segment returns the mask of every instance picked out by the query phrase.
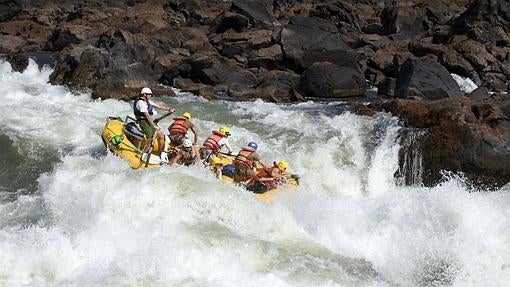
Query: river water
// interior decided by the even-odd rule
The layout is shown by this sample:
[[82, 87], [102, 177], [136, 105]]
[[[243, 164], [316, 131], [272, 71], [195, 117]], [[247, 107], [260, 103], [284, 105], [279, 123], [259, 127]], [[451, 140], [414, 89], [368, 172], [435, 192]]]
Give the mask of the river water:
[[[40, 70], [33, 61], [23, 73], [13, 72], [9, 63], [0, 62], [0, 218], [0, 286], [360, 286], [506, 286], [510, 280], [510, 197], [508, 190], [496, 192], [473, 192], [458, 175], [445, 175], [444, 183], [432, 188], [400, 185], [393, 175], [397, 172], [402, 130], [397, 118], [383, 112], [373, 117], [360, 116], [350, 112], [339, 102], [280, 105], [261, 102], [208, 101], [189, 94], [154, 99], [176, 107], [178, 113], [190, 112], [203, 140], [212, 129], [224, 124], [231, 128], [231, 143], [236, 151], [250, 140], [257, 140], [262, 159], [267, 162], [284, 159], [290, 162], [290, 170], [302, 177], [297, 190], [280, 193], [271, 204], [263, 203], [241, 188], [219, 182], [202, 167], [165, 167], [155, 170], [133, 170], [121, 159], [107, 153], [99, 136], [108, 116], [132, 114], [130, 103], [113, 100], [93, 100], [89, 93], [73, 94], [64, 87], [47, 84], [51, 69]], [[159, 124], [166, 129], [171, 120], [167, 118]]]

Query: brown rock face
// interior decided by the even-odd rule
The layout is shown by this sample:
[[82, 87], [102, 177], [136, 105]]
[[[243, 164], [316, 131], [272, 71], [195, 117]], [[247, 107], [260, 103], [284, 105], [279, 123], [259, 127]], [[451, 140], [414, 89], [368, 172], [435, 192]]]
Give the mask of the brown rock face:
[[476, 185], [496, 189], [507, 183], [510, 179], [510, 121], [503, 108], [508, 107], [508, 100], [501, 102], [494, 99], [472, 100], [466, 97], [459, 97], [427, 102], [415, 100], [393, 100], [382, 104], [385, 109], [406, 120], [407, 125], [423, 128], [425, 132], [418, 147], [423, 157], [424, 180], [425, 185], [433, 185], [441, 181], [441, 171], [463, 172], [468, 179]]
[[[29, 1], [8, 0], [0, 2], [0, 54], [5, 54], [16, 70], [23, 70], [30, 56], [46, 63], [55, 63], [51, 81], [57, 84], [65, 84], [74, 89], [90, 88], [95, 97], [129, 99], [136, 95], [141, 87], [165, 83], [214, 100], [219, 92], [243, 100], [255, 97], [274, 102], [290, 102], [316, 98], [341, 99], [366, 95], [367, 84], [378, 87], [382, 100], [396, 96], [404, 99], [386, 101], [384, 107], [404, 119], [408, 124], [426, 130], [426, 136], [421, 140], [427, 182], [431, 184], [440, 177], [440, 170], [463, 171], [475, 180], [496, 185], [508, 180], [508, 125], [509, 111], [508, 96], [502, 93], [510, 90], [510, 7], [507, 0], [417, 0], [405, 1], [377, 0], [335, 1], [203, 0], [145, 0]], [[473, 80], [481, 88], [465, 98], [450, 73], [455, 73]], [[350, 103], [351, 107], [365, 114], [372, 114], [365, 104]], [[488, 92], [502, 92], [498, 98]]]
[[301, 85], [305, 93], [312, 95], [318, 98], [339, 98], [357, 96], [363, 96], [366, 91], [366, 83], [363, 75], [358, 71], [348, 67], [338, 66], [328, 62], [316, 62], [302, 74]]

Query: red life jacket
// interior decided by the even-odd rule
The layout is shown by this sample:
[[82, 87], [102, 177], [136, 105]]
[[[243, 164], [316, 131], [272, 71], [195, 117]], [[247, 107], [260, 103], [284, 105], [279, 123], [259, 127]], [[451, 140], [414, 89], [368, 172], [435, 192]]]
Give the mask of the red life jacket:
[[276, 179], [260, 181], [260, 178], [269, 178], [273, 177], [271, 175], [272, 171], [274, 168], [278, 168], [278, 167], [275, 162], [272, 167], [267, 170], [264, 168], [258, 173], [253, 177], [253, 181], [262, 183], [265, 187], [269, 190], [273, 189], [277, 187], [277, 183]]
[[188, 128], [185, 124], [185, 123], [187, 120], [187, 118], [182, 116], [179, 116], [174, 118], [173, 117], [174, 121], [170, 126], [168, 129], [170, 134], [171, 135], [175, 135], [179, 134], [182, 135], [186, 135], [188, 130]]
[[219, 152], [221, 148], [219, 141], [225, 136], [218, 131], [212, 131], [212, 134], [207, 138], [203, 144], [203, 146], [204, 148], [212, 151], [215, 153]]
[[250, 157], [251, 154], [255, 152], [255, 149], [254, 149], [250, 147], [243, 147], [239, 152], [234, 161], [233, 160], [234, 165], [242, 165], [252, 169], [253, 166], [253, 161]]

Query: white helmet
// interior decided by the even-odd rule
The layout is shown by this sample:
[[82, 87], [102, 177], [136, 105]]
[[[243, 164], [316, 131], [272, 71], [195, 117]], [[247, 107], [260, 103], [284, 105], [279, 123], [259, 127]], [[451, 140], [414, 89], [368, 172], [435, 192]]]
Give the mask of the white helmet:
[[152, 94], [152, 90], [150, 88], [146, 87], [144, 87], [141, 91], [140, 95], [141, 94]]
[[187, 148], [191, 147], [193, 143], [192, 142], [190, 139], [186, 138], [183, 141], [182, 146], [183, 144], [183, 147]]

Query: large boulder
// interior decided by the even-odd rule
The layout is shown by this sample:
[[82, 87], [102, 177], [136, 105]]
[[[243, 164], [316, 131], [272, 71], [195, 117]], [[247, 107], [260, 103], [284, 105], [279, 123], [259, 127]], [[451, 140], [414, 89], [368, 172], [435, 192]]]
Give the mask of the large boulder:
[[[337, 28], [332, 22], [325, 19], [314, 17], [292, 17], [287, 25], [284, 26], [281, 32], [281, 43], [283, 52], [285, 57], [291, 66], [298, 71], [302, 71], [315, 62], [320, 61], [324, 61], [322, 54], [331, 54], [331, 51], [346, 51], [350, 50], [340, 37]], [[330, 57], [340, 60], [341, 58]]]
[[253, 26], [259, 28], [267, 28], [271, 29], [278, 25], [278, 23], [275, 18], [272, 14], [272, 1], [256, 0], [232, 0], [232, 10], [248, 17]]
[[141, 87], [154, 85], [159, 77], [146, 62], [151, 61], [154, 56], [154, 51], [148, 45], [149, 41], [142, 35], [133, 35], [126, 31], [118, 30], [112, 30], [102, 35], [93, 46], [77, 46], [67, 54], [63, 54], [50, 78], [53, 83], [62, 84], [69, 84], [73, 89], [91, 88], [94, 97], [109, 98], [127, 98], [135, 96]]
[[26, 52], [36, 50], [42, 50], [46, 45], [47, 40], [51, 37], [51, 26], [49, 27], [37, 22], [30, 20], [11, 20], [13, 21], [0, 22], [0, 29], [2, 38], [0, 40], [0, 49], [8, 51], [5, 52]]
[[348, 67], [340, 66], [327, 62], [318, 62], [314, 64], [302, 74], [301, 81], [301, 85], [302, 89], [307, 96], [321, 98], [341, 98], [359, 96], [365, 95], [366, 89], [366, 82], [363, 74], [356, 70]]
[[[458, 97], [431, 101], [398, 99], [386, 102], [382, 105], [385, 109], [400, 117], [407, 125], [424, 129], [419, 143], [410, 147], [413, 153], [421, 155], [423, 172], [423, 183], [429, 186], [433, 186], [442, 180], [443, 171], [460, 172], [476, 186], [496, 189], [510, 182], [510, 121], [504, 110], [506, 101], [499, 102], [493, 99], [472, 99], [465, 97]], [[405, 155], [401, 154], [401, 164], [405, 161]], [[510, 101], [506, 100], [507, 106]]]
[[418, 37], [424, 34], [426, 30], [423, 24], [425, 19], [425, 10], [418, 7], [414, 7], [410, 5], [402, 4], [403, 2], [396, 2], [399, 4], [395, 4], [386, 7], [381, 13], [381, 20], [384, 30], [384, 34], [398, 34], [403, 39]]
[[0, 2], [0, 22], [2, 22], [8, 20], [12, 18], [19, 13], [22, 9], [22, 8], [18, 0], [5, 0]]
[[433, 61], [427, 58], [409, 58], [403, 65], [401, 69], [397, 80], [396, 95], [402, 98], [417, 97], [432, 100], [458, 96], [462, 94], [460, 88], [448, 71], [444, 67]]
[[277, 68], [283, 68], [282, 60], [283, 58], [283, 54], [280, 45], [276, 45], [266, 48], [257, 50], [252, 52], [248, 59], [248, 65], [251, 67], [263, 67], [268, 69]]
[[201, 69], [197, 69], [195, 73], [196, 78], [199, 82], [211, 85], [225, 84], [228, 85], [235, 83], [245, 86], [250, 87], [254, 87], [257, 85], [258, 81], [257, 77], [251, 72], [240, 67], [235, 61], [228, 59], [220, 57], [216, 57], [209, 66], [208, 65]]
[[458, 17], [452, 27], [452, 31], [456, 34], [461, 34], [468, 35], [473, 39], [485, 43], [489, 43], [501, 45], [510, 45], [509, 40], [508, 33], [510, 30], [510, 6], [507, 0], [474, 0], [467, 10]]
[[315, 16], [327, 19], [331, 19], [339, 29], [341, 34], [346, 36], [350, 35], [354, 35], [358, 34], [361, 30], [361, 22], [360, 18], [364, 16], [364, 10], [359, 7], [354, 6], [350, 1], [340, 0], [330, 1], [326, 3], [321, 3], [317, 4], [311, 12], [310, 16]]
[[297, 90], [299, 83], [300, 77], [296, 73], [273, 70], [274, 71], [269, 71], [265, 74], [263, 76], [261, 83], [257, 87], [257, 91], [256, 96], [265, 100], [278, 103], [287, 102], [303, 101], [304, 99], [301, 95]]
[[465, 59], [461, 54], [452, 49], [448, 49], [442, 54], [440, 59], [443, 66], [444, 66], [450, 71], [456, 74], [466, 77], [470, 76], [474, 71], [474, 69], [470, 62]]

